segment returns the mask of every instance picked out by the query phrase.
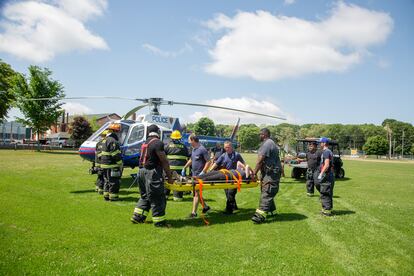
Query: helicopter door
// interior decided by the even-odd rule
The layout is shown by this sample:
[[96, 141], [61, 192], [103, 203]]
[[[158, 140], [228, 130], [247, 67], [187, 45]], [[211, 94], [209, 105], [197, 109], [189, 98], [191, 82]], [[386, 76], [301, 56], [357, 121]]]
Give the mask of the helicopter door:
[[171, 136], [172, 131], [163, 131], [162, 134], [162, 140], [164, 144], [168, 144], [171, 140], [170, 136]]

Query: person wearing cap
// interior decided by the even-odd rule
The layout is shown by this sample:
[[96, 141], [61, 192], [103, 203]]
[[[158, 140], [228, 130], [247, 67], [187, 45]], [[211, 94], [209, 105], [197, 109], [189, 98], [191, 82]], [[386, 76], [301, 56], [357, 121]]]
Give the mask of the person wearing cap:
[[307, 167], [306, 178], [306, 182], [307, 196], [312, 197], [314, 194], [314, 183], [315, 173], [317, 173], [318, 166], [320, 163], [321, 157], [321, 153], [322, 152], [317, 149], [317, 141], [312, 141], [308, 146], [308, 151], [306, 154], [306, 158], [308, 169]]
[[[210, 170], [214, 170], [218, 168], [223, 168], [227, 170], [237, 170], [238, 161], [245, 166], [245, 162], [240, 153], [234, 151], [231, 141], [224, 141], [224, 148], [225, 152], [218, 157], [213, 164]], [[238, 209], [237, 205], [236, 200], [237, 189], [225, 189], [226, 199], [226, 205], [225, 214], [231, 214]]]
[[[166, 145], [165, 150], [170, 167], [171, 170], [176, 172], [180, 174], [189, 157], [189, 151], [186, 145], [182, 141], [182, 136], [180, 131], [176, 130], [172, 132], [170, 137], [171, 141]], [[183, 201], [183, 192], [175, 191], [173, 193], [173, 201]], [[167, 188], [165, 192], [167, 198], [170, 192]]]
[[320, 196], [322, 207], [321, 214], [327, 216], [331, 216], [332, 212], [333, 204], [333, 195], [334, 183], [335, 179], [334, 177], [333, 158], [333, 154], [329, 147], [329, 139], [323, 136], [320, 140], [320, 146], [322, 151], [320, 163], [315, 181], [315, 185], [316, 189], [320, 192]]
[[107, 134], [109, 133], [108, 130], [104, 130], [100, 135], [100, 139], [97, 143], [96, 145], [95, 156], [95, 166], [97, 170], [96, 191], [101, 195], [103, 195], [104, 191], [104, 186], [105, 180], [103, 170], [101, 167], [101, 160], [102, 154], [103, 142]]
[[117, 133], [119, 133], [121, 129], [120, 123], [111, 123], [108, 128], [106, 137], [102, 140], [101, 145], [102, 145], [100, 155], [100, 166], [103, 170], [104, 180], [105, 178], [104, 191], [104, 199], [107, 201], [115, 201], [119, 200], [120, 179], [122, 174], [122, 162], [120, 146], [119, 139]]
[[266, 128], [260, 129], [260, 139], [262, 143], [258, 151], [258, 159], [255, 168], [253, 172], [256, 179], [256, 175], [260, 170], [261, 174], [260, 180], [261, 182], [261, 193], [259, 207], [251, 219], [254, 223], [259, 224], [264, 222], [268, 216], [273, 216], [276, 209], [274, 198], [279, 190], [279, 183], [281, 175], [281, 164], [279, 156], [279, 150], [275, 142], [270, 137], [270, 131]]
[[[192, 172], [193, 177], [201, 176], [207, 172], [211, 164], [210, 155], [207, 150], [200, 142], [198, 136], [191, 134], [188, 139], [189, 143], [191, 144], [192, 150], [191, 157], [185, 165], [182, 171], [182, 175], [185, 176], [187, 167], [191, 166]], [[198, 205], [200, 200], [204, 201], [200, 196], [198, 191], [195, 192], [193, 199], [193, 206], [192, 211], [189, 217], [193, 218], [197, 217], [197, 213]], [[207, 213], [211, 208], [205, 203], [202, 210], [203, 214]]]
[[168, 227], [165, 216], [166, 200], [164, 192], [165, 187], [164, 182], [165, 181], [163, 173], [165, 171], [168, 181], [168, 183], [173, 184], [172, 176], [164, 148], [164, 144], [160, 139], [160, 131], [157, 125], [151, 124], [147, 129], [148, 137], [144, 144], [141, 146], [140, 167], [137, 175], [140, 192], [140, 197], [134, 210], [131, 220], [132, 223], [144, 223], [151, 208], [154, 226], [159, 227]]

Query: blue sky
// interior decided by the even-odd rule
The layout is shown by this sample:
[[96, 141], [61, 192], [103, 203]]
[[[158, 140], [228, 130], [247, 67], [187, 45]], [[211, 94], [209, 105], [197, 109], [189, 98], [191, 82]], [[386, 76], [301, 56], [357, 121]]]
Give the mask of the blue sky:
[[[414, 123], [414, 95], [412, 91], [414, 66], [413, 51], [414, 1], [391, 1], [304, 1], [141, 1], [63, 0], [59, 1], [8, 1], [2, 4], [0, 32], [0, 57], [18, 71], [26, 73], [30, 64], [47, 67], [54, 72], [53, 77], [63, 83], [67, 96], [86, 96], [162, 97], [171, 100], [217, 104], [285, 116], [292, 123], [381, 123], [386, 117]], [[125, 113], [136, 104], [128, 101], [91, 100], [71, 102], [67, 108], [74, 112], [103, 113], [108, 112]], [[162, 114], [177, 116], [187, 122], [206, 115], [218, 122], [231, 123], [240, 115], [213, 110], [174, 106], [162, 108]], [[242, 115], [242, 123], [279, 123], [280, 121]], [[14, 109], [9, 116], [14, 117], [18, 112]]]

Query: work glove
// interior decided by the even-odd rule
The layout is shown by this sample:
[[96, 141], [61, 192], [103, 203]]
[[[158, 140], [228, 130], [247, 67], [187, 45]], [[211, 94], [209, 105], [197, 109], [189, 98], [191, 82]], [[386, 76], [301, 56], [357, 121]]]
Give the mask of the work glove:
[[182, 169], [181, 174], [181, 176], [185, 177], [186, 175], [186, 170], [184, 169]]
[[322, 174], [319, 174], [318, 176], [318, 180], [321, 180], [322, 178]]
[[205, 174], [205, 172], [203, 171], [198, 175], [201, 176]]

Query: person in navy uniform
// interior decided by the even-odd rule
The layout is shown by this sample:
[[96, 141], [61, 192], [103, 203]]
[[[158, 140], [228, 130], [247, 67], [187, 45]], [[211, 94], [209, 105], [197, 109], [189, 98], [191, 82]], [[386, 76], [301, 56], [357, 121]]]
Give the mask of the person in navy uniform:
[[323, 136], [320, 140], [320, 146], [322, 151], [320, 165], [317, 174], [315, 174], [316, 177], [315, 182], [315, 186], [320, 193], [320, 197], [322, 206], [321, 214], [325, 216], [331, 216], [333, 207], [333, 193], [335, 178], [334, 174], [333, 159], [333, 154], [329, 147], [329, 139]]
[[[191, 134], [188, 139], [189, 143], [191, 144], [192, 150], [191, 157], [186, 164], [182, 170], [182, 176], [185, 176], [187, 167], [191, 166], [192, 172], [193, 177], [201, 176], [207, 172], [211, 164], [210, 155], [206, 148], [200, 143], [199, 139], [195, 134]], [[204, 201], [200, 196], [199, 192], [196, 190], [193, 199], [193, 206], [192, 211], [189, 218], [193, 218], [197, 217], [197, 210], [200, 199]], [[203, 214], [207, 213], [210, 209], [210, 205], [204, 204], [202, 211]]]
[[[232, 170], [236, 170], [238, 162], [239, 162], [245, 165], [245, 162], [240, 153], [234, 151], [232, 144], [229, 140], [224, 143], [224, 148], [225, 152], [219, 156], [212, 166], [211, 170], [220, 169]], [[226, 199], [226, 205], [225, 214], [232, 214], [234, 210], [238, 210], [236, 199], [237, 189], [225, 189]]]

